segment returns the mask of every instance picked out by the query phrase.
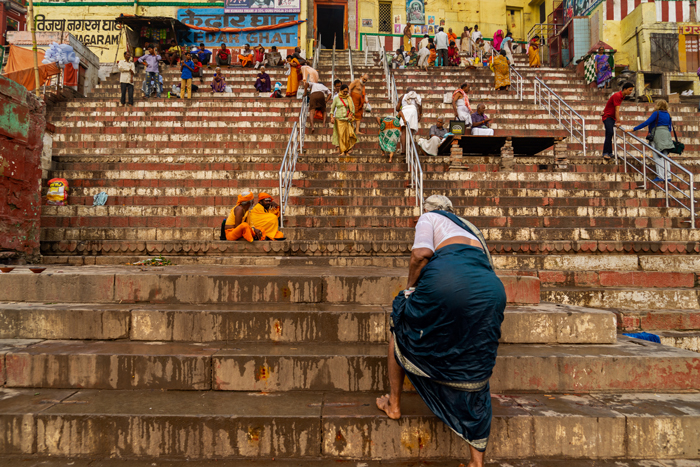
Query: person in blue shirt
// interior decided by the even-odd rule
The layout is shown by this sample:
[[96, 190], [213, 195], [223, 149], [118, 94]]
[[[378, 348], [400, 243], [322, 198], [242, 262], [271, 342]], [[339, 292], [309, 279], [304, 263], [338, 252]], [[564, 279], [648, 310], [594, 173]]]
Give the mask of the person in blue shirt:
[[[671, 136], [672, 128], [672, 120], [668, 110], [668, 103], [664, 100], [660, 99], [656, 101], [655, 110], [646, 121], [641, 124], [634, 127], [632, 131], [637, 131], [646, 127], [649, 127], [649, 134], [654, 136], [651, 143], [653, 148], [667, 156], [669, 155], [669, 150], [674, 148], [674, 143]], [[653, 152], [652, 156], [656, 165], [656, 171], [657, 177], [652, 181], [657, 182], [661, 182], [668, 178], [670, 182], [670, 164], [657, 154]]]
[[207, 66], [209, 63], [211, 59], [212, 53], [211, 51], [205, 49], [205, 45], [202, 43], [200, 43], [199, 48], [196, 54], [199, 60], [203, 66]]
[[195, 66], [191, 58], [191, 54], [186, 52], [184, 59], [181, 64], [181, 89], [180, 93], [181, 99], [185, 99], [185, 91], [187, 91], [187, 98], [191, 100], [192, 84], [192, 79], [194, 71]]

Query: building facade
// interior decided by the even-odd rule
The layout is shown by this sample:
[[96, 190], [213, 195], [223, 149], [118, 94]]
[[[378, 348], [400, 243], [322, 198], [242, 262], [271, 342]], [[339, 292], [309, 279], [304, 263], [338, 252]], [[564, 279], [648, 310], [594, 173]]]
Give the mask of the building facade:
[[0, 0], [0, 45], [7, 45], [7, 32], [20, 31], [26, 30], [26, 14], [27, 10], [24, 6], [24, 2], [17, 0]]

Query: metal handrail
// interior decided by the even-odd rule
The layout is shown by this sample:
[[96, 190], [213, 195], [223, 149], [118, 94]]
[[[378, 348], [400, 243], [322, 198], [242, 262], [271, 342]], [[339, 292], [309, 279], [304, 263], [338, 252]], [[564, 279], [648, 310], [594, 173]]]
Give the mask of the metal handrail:
[[[406, 156], [406, 161], [411, 180], [410, 187], [414, 189], [415, 193], [416, 206], [418, 206], [420, 215], [423, 213], [423, 173], [418, 151], [416, 147], [410, 126], [405, 121], [406, 135], [406, 139], [404, 143], [404, 148]], [[398, 95], [395, 80], [392, 74], [389, 80], [387, 80], [387, 84], [394, 113], [398, 103]]]
[[[284, 227], [284, 217], [289, 200], [296, 165], [299, 155], [303, 154], [303, 149], [305, 138], [306, 125], [309, 105], [308, 99], [302, 97], [302, 105], [299, 113], [298, 120], [294, 125], [288, 142], [278, 175], [279, 176], [280, 218], [280, 227]], [[316, 50], [314, 54], [313, 69], [317, 68], [320, 52], [321, 37], [319, 37]]]
[[354, 80], [354, 74], [352, 58], [352, 50], [350, 45], [348, 43], [348, 59], [351, 84]]
[[[694, 182], [694, 174], [671, 158], [654, 148], [645, 141], [628, 132], [614, 129], [614, 150], [616, 163], [623, 162], [625, 173], [629, 172], [628, 167], [643, 177], [643, 189], [648, 189], [648, 182], [663, 191], [665, 195], [666, 207], [670, 208], [669, 199], [673, 199], [682, 207], [690, 211], [690, 220], [691, 228], [696, 228], [696, 220]], [[662, 177], [648, 162], [655, 155], [663, 160], [665, 174], [663, 183], [653, 181], [653, 179]], [[671, 193], [688, 200], [686, 204]], [[681, 188], [682, 184], [687, 185], [687, 189]], [[685, 175], [687, 180], [680, 176]], [[673, 166], [675, 171], [670, 170]], [[650, 171], [654, 176], [649, 175]]]
[[[520, 97], [519, 98], [521, 102], [523, 100], [524, 88], [524, 79], [522, 75], [516, 70], [513, 64], [510, 65], [511, 82], [515, 81], [516, 97]], [[515, 79], [512, 77], [515, 76]]]
[[383, 65], [385, 77], [385, 82], [387, 86], [387, 97], [392, 103], [393, 109], [397, 108], [396, 107], [396, 103], [394, 97], [396, 94], [396, 90], [392, 86], [393, 83], [391, 69], [388, 64], [386, 51], [384, 46], [382, 46], [380, 52], [380, 56]]
[[545, 60], [546, 56], [544, 52], [545, 52], [545, 48], [549, 49], [549, 43], [545, 39], [545, 32], [543, 31], [548, 31], [547, 38], [554, 34], [549, 34], [550, 29], [555, 35], [558, 28], [563, 25], [552, 23], [538, 23], [533, 26], [527, 34], [527, 43], [529, 44], [532, 38], [536, 35], [540, 35], [540, 43], [539, 52], [541, 63], [545, 64], [545, 63], [549, 64], [549, 59]]
[[335, 73], [335, 66], [336, 44], [336, 39], [337, 35], [334, 34], [333, 48], [332, 51], [332, 65], [331, 84], [329, 88], [332, 92], [334, 91]]
[[570, 106], [558, 95], [543, 82], [539, 77], [534, 77], [534, 103], [544, 108], [552, 117], [556, 118], [561, 126], [569, 132], [570, 136], [581, 144], [583, 148], [583, 155], [585, 158], [587, 149], [586, 127], [586, 123], [584, 118]]

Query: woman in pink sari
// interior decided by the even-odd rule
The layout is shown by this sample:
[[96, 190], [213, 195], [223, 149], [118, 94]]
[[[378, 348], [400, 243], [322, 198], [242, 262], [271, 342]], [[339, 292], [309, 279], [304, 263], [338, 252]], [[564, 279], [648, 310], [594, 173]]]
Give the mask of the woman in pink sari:
[[504, 37], [503, 31], [502, 30], [498, 30], [495, 34], [493, 40], [493, 46], [496, 52], [500, 51], [502, 42]]

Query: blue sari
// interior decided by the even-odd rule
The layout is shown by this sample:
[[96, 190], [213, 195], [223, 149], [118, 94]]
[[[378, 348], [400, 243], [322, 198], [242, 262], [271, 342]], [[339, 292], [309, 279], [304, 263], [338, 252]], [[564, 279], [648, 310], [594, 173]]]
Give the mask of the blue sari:
[[438, 250], [422, 270], [414, 292], [407, 299], [402, 292], [394, 299], [391, 328], [394, 338], [394, 349], [396, 360], [405, 370], [412, 384], [431, 411], [473, 447], [482, 452], [486, 449], [490, 432], [492, 413], [489, 380], [495, 363], [506, 301], [504, 286], [494, 272], [485, 242], [478, 229], [453, 214], [442, 211], [431, 211], [447, 217], [478, 238], [485, 250], [468, 245], [460, 244], [448, 245]]

